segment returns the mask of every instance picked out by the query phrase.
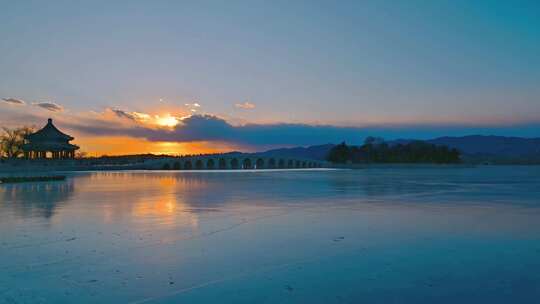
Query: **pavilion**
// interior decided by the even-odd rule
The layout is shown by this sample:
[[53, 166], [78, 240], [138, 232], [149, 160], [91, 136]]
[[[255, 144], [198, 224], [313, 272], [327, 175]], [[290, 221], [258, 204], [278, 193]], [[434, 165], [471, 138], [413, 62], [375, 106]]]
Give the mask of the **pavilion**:
[[52, 119], [49, 118], [46, 126], [34, 133], [30, 134], [25, 137], [26, 142], [23, 146], [24, 156], [28, 159], [43, 159], [47, 158], [58, 159], [71, 159], [75, 157], [75, 150], [79, 149], [79, 147], [68, 142], [75, 138], [58, 130], [53, 124]]

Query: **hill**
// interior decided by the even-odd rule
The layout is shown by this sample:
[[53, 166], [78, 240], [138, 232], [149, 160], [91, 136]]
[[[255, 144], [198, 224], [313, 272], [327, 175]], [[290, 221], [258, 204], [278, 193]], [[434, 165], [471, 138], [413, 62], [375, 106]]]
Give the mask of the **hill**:
[[[540, 164], [540, 138], [528, 138], [495, 136], [472, 135], [460, 137], [441, 137], [425, 141], [437, 145], [442, 145], [457, 149], [462, 153], [464, 161], [477, 163], [484, 162], [507, 164]], [[332, 144], [314, 146], [274, 149], [262, 153], [266, 155], [282, 155], [294, 157], [310, 158], [319, 160], [323, 160], [334, 145]], [[414, 140], [412, 139], [400, 139], [387, 142], [390, 144], [405, 144]]]
[[318, 160], [325, 160], [326, 157], [331, 148], [334, 147], [334, 144], [326, 144], [322, 145], [318, 145], [306, 147], [281, 148], [277, 149], [269, 150], [261, 153], [262, 155], [269, 156], [282, 156], [302, 158], [306, 158]]

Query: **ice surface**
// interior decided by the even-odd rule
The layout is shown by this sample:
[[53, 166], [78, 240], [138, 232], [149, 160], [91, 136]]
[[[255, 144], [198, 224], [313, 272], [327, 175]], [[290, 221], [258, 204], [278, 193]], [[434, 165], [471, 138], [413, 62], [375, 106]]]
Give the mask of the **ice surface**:
[[537, 303], [540, 295], [540, 167], [441, 168], [433, 167], [329, 171], [189, 172], [102, 172], [69, 174], [66, 181], [25, 184], [0, 185], [0, 303], [467, 303]]

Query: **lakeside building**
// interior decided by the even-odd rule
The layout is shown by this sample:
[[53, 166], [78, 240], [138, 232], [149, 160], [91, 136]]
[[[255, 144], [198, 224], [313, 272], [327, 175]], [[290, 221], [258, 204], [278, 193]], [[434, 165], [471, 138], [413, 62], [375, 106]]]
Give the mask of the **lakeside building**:
[[62, 132], [55, 127], [50, 117], [47, 124], [40, 130], [25, 137], [26, 142], [23, 146], [24, 156], [28, 159], [43, 159], [47, 158], [58, 159], [73, 159], [75, 156], [75, 152], [79, 147], [70, 143], [69, 142], [75, 138]]

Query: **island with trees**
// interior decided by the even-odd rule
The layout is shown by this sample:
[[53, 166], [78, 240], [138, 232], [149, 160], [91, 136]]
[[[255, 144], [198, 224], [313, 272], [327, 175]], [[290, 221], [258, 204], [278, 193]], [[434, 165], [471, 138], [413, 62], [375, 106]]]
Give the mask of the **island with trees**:
[[452, 149], [445, 146], [432, 144], [422, 141], [416, 140], [405, 143], [388, 143], [380, 138], [368, 137], [362, 146], [349, 146], [344, 142], [333, 147], [329, 152], [327, 156], [327, 160], [332, 163], [339, 164], [358, 164], [381, 163], [423, 163], [446, 164], [455, 164], [461, 162], [460, 153], [457, 149]]

